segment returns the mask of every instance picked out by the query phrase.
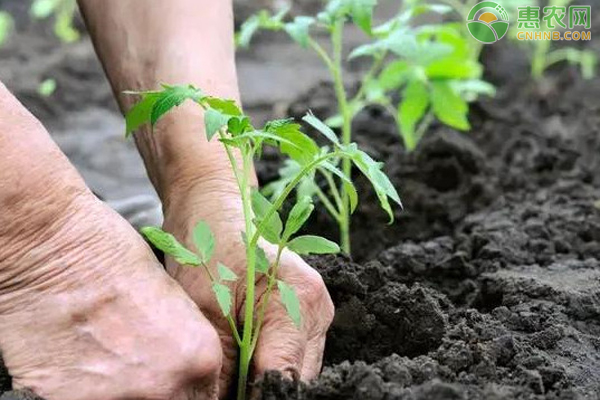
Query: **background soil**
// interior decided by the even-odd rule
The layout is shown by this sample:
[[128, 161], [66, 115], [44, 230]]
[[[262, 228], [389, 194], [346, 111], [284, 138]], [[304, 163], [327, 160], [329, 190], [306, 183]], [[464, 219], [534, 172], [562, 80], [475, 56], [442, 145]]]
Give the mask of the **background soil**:
[[[434, 124], [414, 153], [403, 151], [391, 119], [375, 107], [360, 114], [354, 126], [357, 143], [386, 164], [386, 171], [400, 192], [406, 210], [397, 213], [397, 222], [389, 227], [366, 183], [357, 178], [361, 199], [353, 224], [354, 260], [341, 257], [311, 257], [310, 263], [321, 271], [338, 309], [326, 348], [324, 372], [308, 386], [284, 380], [275, 372], [261, 381], [262, 399], [376, 400], [409, 399], [600, 399], [600, 210], [593, 206], [600, 196], [600, 78], [584, 82], [574, 68], [564, 65], [554, 68], [543, 82], [530, 82], [523, 53], [506, 41], [486, 48], [487, 77], [500, 88], [496, 98], [479, 101], [471, 107], [472, 132], [464, 134]], [[114, 193], [104, 167], [111, 161], [81, 150], [82, 137], [70, 133], [110, 132], [107, 148], [127, 148], [120, 138], [122, 125], [101, 72], [87, 41], [66, 48], [39, 34], [34, 27], [24, 27], [28, 33], [0, 53], [3, 64], [0, 75], [18, 95], [52, 130], [55, 137], [101, 195]], [[309, 108], [324, 118], [333, 112], [333, 94], [315, 63], [304, 61], [291, 71], [307, 71], [308, 83], [285, 97], [274, 94], [257, 100], [251, 86], [244, 89], [247, 107], [259, 118], [289, 113], [300, 117]], [[270, 37], [251, 53], [240, 55], [241, 83], [284, 67], [282, 59], [296, 51]], [[55, 98], [40, 99], [26, 74], [27, 67], [41, 77], [54, 74], [60, 86]], [[131, 194], [152, 193], [141, 169], [130, 176], [109, 175], [116, 187], [129, 178]], [[268, 153], [257, 169], [263, 183], [274, 178], [280, 161]], [[316, 215], [309, 228], [336, 239], [335, 227], [326, 215]], [[599, 32], [600, 15], [595, 3], [592, 32]], [[122, 161], [139, 169], [139, 160], [127, 154]], [[6, 375], [0, 381], [3, 390], [10, 390], [10, 379]], [[600, 42], [592, 40], [589, 47], [600, 51]], [[6, 392], [0, 399], [16, 398], [15, 392]]]

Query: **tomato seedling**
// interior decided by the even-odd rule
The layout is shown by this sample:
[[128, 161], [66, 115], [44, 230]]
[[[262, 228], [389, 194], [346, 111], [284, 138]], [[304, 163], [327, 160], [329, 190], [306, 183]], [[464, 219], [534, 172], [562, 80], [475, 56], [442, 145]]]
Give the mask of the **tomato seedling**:
[[[413, 0], [404, 1], [399, 12], [386, 22], [376, 27], [373, 26], [373, 14], [377, 0], [330, 0], [322, 11], [315, 16], [299, 16], [287, 21], [285, 11], [272, 15], [265, 10], [249, 18], [242, 26], [236, 40], [239, 46], [247, 47], [257, 30], [284, 31], [302, 47], [314, 50], [329, 70], [334, 85], [339, 113], [326, 121], [328, 126], [341, 129], [341, 144], [347, 147], [352, 140], [351, 134], [353, 118], [366, 106], [377, 105], [384, 107], [394, 118], [406, 148], [412, 151], [434, 118], [458, 130], [469, 130], [468, 102], [474, 100], [478, 94], [494, 94], [494, 87], [481, 80], [482, 66], [473, 58], [470, 44], [461, 33], [458, 24], [446, 24], [411, 26], [413, 18], [426, 12], [445, 13], [452, 9], [448, 6], [426, 4]], [[316, 184], [306, 185], [303, 193], [318, 197], [339, 226], [341, 246], [344, 252], [350, 253], [350, 194], [345, 186], [335, 187], [325, 173], [329, 192], [320, 191]], [[371, 68], [361, 77], [359, 90], [351, 98], [344, 85], [344, 41], [345, 27], [350, 20], [371, 39], [370, 43], [360, 46], [349, 53], [349, 58], [367, 57], [371, 58]], [[297, 166], [287, 163], [281, 171], [282, 181], [267, 188], [269, 194], [278, 193]], [[324, 32], [329, 36], [331, 51], [327, 51], [315, 38], [317, 32]], [[341, 161], [341, 172], [349, 179], [351, 173], [351, 160], [345, 159]]]
[[[333, 131], [312, 114], [307, 114], [303, 119], [322, 133], [331, 142], [331, 146], [321, 148], [291, 119], [270, 121], [258, 130], [233, 101], [208, 96], [193, 86], [164, 86], [162, 90], [138, 93], [142, 99], [126, 114], [126, 130], [129, 134], [148, 121], [153, 126], [165, 113], [189, 99], [204, 109], [205, 134], [208, 140], [218, 140], [224, 146], [240, 192], [246, 229], [241, 233], [246, 249], [245, 305], [242, 331], [238, 331], [237, 316], [233, 312], [230, 283], [240, 279], [233, 271], [218, 260], [213, 259], [214, 250], [219, 244], [207, 224], [199, 220], [193, 231], [194, 249], [188, 249], [171, 234], [155, 227], [142, 228], [142, 232], [149, 241], [180, 264], [203, 268], [212, 282], [212, 289], [225, 318], [229, 321], [232, 333], [240, 349], [238, 399], [245, 399], [249, 367], [259, 336], [270, 295], [276, 287], [283, 303], [294, 324], [299, 327], [302, 322], [301, 309], [294, 288], [277, 279], [281, 253], [286, 249], [302, 254], [322, 254], [339, 252], [338, 245], [324, 238], [310, 235], [296, 236], [298, 232], [309, 218], [314, 208], [310, 197], [298, 197], [284, 224], [281, 214], [283, 204], [293, 191], [304, 182], [313, 180], [314, 173], [326, 171], [332, 180], [339, 180], [350, 194], [350, 211], [354, 211], [358, 200], [355, 188], [350, 178], [336, 167], [337, 159], [349, 160], [369, 179], [378, 195], [382, 208], [393, 218], [390, 201], [400, 204], [399, 196], [387, 177], [382, 171], [382, 166], [352, 143], [342, 144]], [[275, 146], [298, 166], [272, 203], [249, 184], [254, 158], [260, 155], [264, 145]], [[258, 274], [266, 274], [268, 285], [265, 293], [255, 311], [255, 283]], [[278, 247], [274, 260], [269, 260], [258, 242], [262, 239]], [[236, 151], [241, 158], [241, 163], [235, 156]]]

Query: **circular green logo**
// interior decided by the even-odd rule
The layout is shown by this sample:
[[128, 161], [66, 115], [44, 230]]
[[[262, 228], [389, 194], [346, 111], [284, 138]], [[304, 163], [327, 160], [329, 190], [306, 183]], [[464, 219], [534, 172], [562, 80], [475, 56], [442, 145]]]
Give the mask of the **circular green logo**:
[[472, 36], [477, 40], [485, 44], [489, 44], [494, 43], [506, 35], [509, 27], [509, 23], [508, 14], [504, 8], [496, 2], [490, 1], [483, 1], [474, 6], [467, 17], [467, 27]]

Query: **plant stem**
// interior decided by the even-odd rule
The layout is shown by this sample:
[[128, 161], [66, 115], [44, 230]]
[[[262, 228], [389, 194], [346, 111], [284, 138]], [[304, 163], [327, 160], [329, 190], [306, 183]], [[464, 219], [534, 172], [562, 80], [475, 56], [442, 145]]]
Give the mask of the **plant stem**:
[[[348, 102], [347, 94], [344, 86], [342, 70], [343, 71], [342, 57], [343, 55], [343, 34], [344, 20], [335, 22], [332, 32], [331, 38], [333, 50], [333, 69], [332, 71], [336, 96], [338, 102], [339, 112], [343, 119], [342, 132], [342, 143], [345, 147], [351, 143], [351, 130], [352, 114]], [[344, 253], [350, 254], [351, 250], [350, 237], [350, 206], [349, 195], [344, 185], [341, 185], [342, 205], [339, 222], [341, 248]], [[351, 178], [351, 160], [345, 157], [342, 161], [342, 171], [346, 177]]]
[[257, 321], [254, 334], [251, 345], [251, 354], [254, 352], [258, 339], [264, 318], [265, 313], [268, 302], [273, 289], [274, 284], [277, 279], [277, 274], [280, 262], [281, 255], [284, 248], [285, 248], [285, 244], [280, 244], [278, 248], [276, 259], [269, 277], [267, 288], [263, 296], [261, 307], [257, 315]]
[[317, 186], [315, 190], [318, 198], [323, 204], [327, 210], [335, 220], [339, 222], [340, 215], [339, 214], [335, 207], [319, 187]]
[[[252, 356], [251, 345], [254, 319], [255, 281], [256, 272], [255, 267], [255, 255], [256, 243], [252, 244], [249, 243], [246, 247], [246, 261], [247, 265], [246, 278], [246, 290], [244, 320], [243, 334], [242, 341], [240, 348], [240, 354], [238, 384], [238, 389], [237, 396], [238, 400], [245, 400], [249, 368]], [[243, 211], [245, 222], [245, 228], [247, 237], [251, 237], [256, 236], [252, 220], [253, 216], [251, 200], [249, 190], [248, 179], [251, 169], [253, 157], [253, 149], [246, 149], [242, 151], [243, 168], [242, 173], [241, 192]]]
[[[309, 45], [316, 52], [326, 65], [333, 78], [337, 101], [338, 101], [338, 110], [343, 119], [342, 132], [342, 143], [347, 146], [351, 141], [351, 127], [352, 115], [347, 96], [344, 86], [342, 72], [342, 41], [344, 21], [337, 21], [332, 28], [331, 38], [333, 49], [333, 60], [327, 53], [317, 42], [312, 39], [309, 40]], [[350, 209], [348, 193], [342, 184], [341, 189], [342, 206], [340, 209], [338, 223], [340, 231], [340, 236], [341, 248], [344, 253], [349, 254], [351, 250], [350, 245], [349, 227], [350, 219]], [[351, 167], [351, 161], [345, 158], [342, 162], [342, 172], [350, 179]]]

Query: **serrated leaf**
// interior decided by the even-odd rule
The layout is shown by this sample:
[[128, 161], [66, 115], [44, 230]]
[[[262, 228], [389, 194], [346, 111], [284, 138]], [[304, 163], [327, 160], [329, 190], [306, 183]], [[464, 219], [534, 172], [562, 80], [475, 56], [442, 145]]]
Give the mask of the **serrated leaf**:
[[431, 101], [433, 110], [436, 117], [445, 124], [460, 130], [470, 130], [470, 125], [467, 118], [468, 108], [468, 103], [455, 93], [447, 82], [441, 81], [432, 83]]
[[302, 319], [300, 305], [300, 303], [294, 288], [279, 280], [277, 280], [278, 289], [279, 291], [281, 300], [288, 314], [296, 327], [300, 330]]
[[377, 0], [344, 0], [350, 4], [350, 12], [354, 23], [358, 26], [366, 33], [370, 35], [372, 30], [372, 26], [373, 10], [377, 3]]
[[170, 86], [164, 85], [164, 89], [160, 92], [157, 92], [160, 94], [151, 111], [150, 120], [151, 125], [155, 125], [158, 120], [173, 108], [182, 104], [185, 100], [190, 99], [198, 101], [203, 97], [202, 92], [191, 85], [183, 86], [184, 85]]
[[141, 229], [141, 232], [144, 237], [158, 249], [162, 251], [167, 255], [172, 257], [177, 263], [184, 265], [198, 266], [201, 262], [197, 255], [192, 252], [179, 243], [175, 237], [159, 228], [155, 227], [146, 227]]
[[313, 114], [309, 112], [302, 119], [320, 132], [330, 140], [330, 141], [339, 146], [340, 142], [339, 139], [333, 130], [324, 123]]
[[387, 91], [401, 87], [406, 81], [408, 79], [410, 68], [409, 64], [405, 61], [401, 60], [396, 60], [385, 67], [380, 74], [378, 80], [382, 88]]
[[209, 107], [218, 111], [224, 114], [232, 116], [239, 116], [244, 115], [234, 100], [217, 98], [215, 97], [206, 97], [202, 99]]
[[308, 46], [310, 36], [309, 35], [309, 30], [311, 26], [315, 22], [315, 18], [303, 16], [297, 16], [293, 22], [287, 23], [284, 26], [285, 31], [289, 34], [291, 38], [301, 46], [305, 48]]
[[220, 281], [235, 281], [239, 278], [238, 277], [234, 272], [223, 264], [219, 262], [217, 264], [217, 270], [219, 277]]
[[215, 245], [215, 238], [208, 224], [204, 221], [199, 221], [194, 228], [193, 233], [193, 237], [194, 243], [200, 255], [201, 262], [207, 263], [210, 261], [214, 253]]
[[250, 119], [246, 116], [242, 115], [243, 116], [231, 116], [228, 121], [227, 125], [228, 129], [232, 136], [236, 136], [241, 134], [253, 128], [250, 123]]
[[341, 252], [339, 246], [334, 242], [319, 236], [306, 235], [297, 237], [290, 241], [287, 246], [289, 249], [300, 255], [317, 254], [333, 254]]
[[217, 299], [219, 306], [225, 317], [229, 315], [231, 311], [232, 301], [231, 291], [229, 287], [220, 283], [215, 283], [212, 285], [212, 289]]
[[412, 151], [416, 146], [420, 138], [416, 137], [415, 129], [417, 124], [423, 117], [429, 105], [429, 94], [427, 86], [422, 82], [418, 80], [414, 80], [408, 84], [403, 94], [403, 99], [399, 105], [398, 112], [398, 119], [400, 124], [401, 132], [407, 150]]
[[231, 117], [213, 108], [210, 108], [205, 111], [204, 116], [205, 129], [208, 142], [210, 141], [219, 130], [223, 127], [227, 125], [229, 120]]
[[[261, 234], [265, 239], [271, 243], [276, 244], [279, 242], [283, 226], [279, 213], [275, 211], [266, 222], [264, 230]], [[272, 206], [271, 202], [257, 190], [253, 190], [251, 195], [252, 199], [252, 207], [256, 217], [256, 223], [257, 227], [261, 225], [268, 211]]]
[[379, 200], [381, 206], [387, 213], [390, 218], [390, 223], [393, 222], [394, 214], [389, 203], [388, 198], [389, 197], [401, 207], [403, 207], [397, 192], [383, 171], [381, 171], [382, 165], [376, 162], [366, 153], [358, 149], [354, 149], [349, 153], [354, 163], [359, 169], [369, 180], [373, 186]]
[[274, 128], [273, 129], [274, 133], [279, 136], [294, 144], [295, 145], [290, 145], [285, 142], [280, 143], [280, 149], [282, 153], [288, 156], [299, 164], [304, 165], [313, 160], [315, 156], [319, 153], [319, 148], [315, 141], [302, 132], [299, 124], [293, 123]]
[[265, 251], [259, 246], [257, 246], [256, 251], [256, 262], [255, 267], [258, 272], [265, 274], [267, 274], [269, 270], [270, 264], [270, 262], [266, 255]]
[[150, 120], [151, 110], [160, 97], [160, 93], [146, 93], [142, 94], [142, 99], [132, 107], [129, 110], [126, 115], [126, 136], [130, 135], [134, 131]]
[[303, 226], [310, 216], [313, 210], [314, 210], [314, 206], [310, 197], [304, 197], [298, 200], [290, 212], [287, 219], [285, 229], [282, 237], [286, 240], [294, 234]]

